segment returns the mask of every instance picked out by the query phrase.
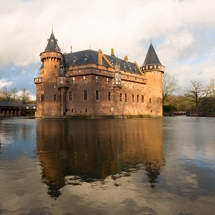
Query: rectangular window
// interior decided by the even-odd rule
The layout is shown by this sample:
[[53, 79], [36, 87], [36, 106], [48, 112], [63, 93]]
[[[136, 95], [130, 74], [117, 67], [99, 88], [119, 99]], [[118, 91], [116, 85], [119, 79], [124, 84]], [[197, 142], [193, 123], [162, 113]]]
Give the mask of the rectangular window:
[[99, 100], [99, 93], [100, 92], [96, 91], [96, 100]]
[[108, 84], [109, 83], [109, 79], [107, 77], [106, 79], [106, 83]]
[[137, 95], [137, 102], [139, 102], [139, 95]]
[[127, 94], [125, 94], [125, 102], [127, 102]]
[[86, 76], [83, 76], [83, 82], [86, 82]]
[[56, 88], [56, 83], [55, 84], [54, 82], [53, 87]]
[[122, 101], [122, 93], [120, 93], [120, 101]]
[[151, 103], [151, 98], [149, 98], [149, 103]]
[[134, 102], [134, 94], [132, 94], [132, 102]]
[[110, 102], [111, 98], [111, 92], [108, 92], [108, 99]]
[[87, 90], [84, 90], [84, 100], [87, 100]]
[[144, 103], [144, 95], [142, 95], [141, 98], [142, 103]]
[[43, 101], [44, 101], [44, 94], [41, 94], [40, 100]]
[[56, 95], [54, 95], [54, 100], [56, 100]]
[[72, 83], [75, 83], [75, 77], [72, 77]]
[[85, 112], [87, 113], [87, 108], [85, 108]]
[[72, 91], [69, 91], [69, 100], [72, 100]]
[[98, 82], [98, 76], [94, 77], [96, 78], [96, 82]]

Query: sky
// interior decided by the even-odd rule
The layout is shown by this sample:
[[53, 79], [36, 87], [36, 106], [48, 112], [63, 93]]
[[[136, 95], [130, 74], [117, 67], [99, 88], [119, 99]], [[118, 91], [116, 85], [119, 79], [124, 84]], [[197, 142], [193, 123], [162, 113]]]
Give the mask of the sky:
[[95, 50], [102, 49], [103, 53], [110, 54], [112, 47], [115, 51], [115, 55], [122, 59], [126, 54], [131, 62], [136, 61], [140, 67], [143, 63], [151, 41], [161, 62], [165, 67], [165, 72], [174, 77], [180, 87], [184, 88], [189, 86], [191, 80], [201, 81], [206, 85], [214, 78], [215, 68], [215, 0], [113, 0], [13, 0], [0, 0], [0, 39], [1, 43], [0, 48], [0, 88], [6, 87], [9, 90], [15, 87], [19, 90], [26, 88], [29, 92], [32, 98], [35, 98], [35, 91], [34, 78], [38, 76], [39, 69], [41, 65], [39, 54], [44, 51], [47, 44], [47, 40], [53, 30], [55, 36], [58, 40], [58, 44], [62, 52], [70, 52], [70, 45], [73, 52], [83, 50], [90, 49]]

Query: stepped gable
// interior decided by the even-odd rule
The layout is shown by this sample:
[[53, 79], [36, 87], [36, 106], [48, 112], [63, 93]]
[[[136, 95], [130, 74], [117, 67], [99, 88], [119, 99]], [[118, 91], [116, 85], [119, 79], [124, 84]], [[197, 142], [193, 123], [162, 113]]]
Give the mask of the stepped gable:
[[143, 64], [143, 66], [148, 65], [162, 65], [160, 62], [160, 61], [158, 57], [152, 44], [150, 44], [145, 60]]
[[135, 63], [125, 61], [125, 60], [117, 58], [118, 57], [113, 56], [105, 55], [108, 59], [109, 61], [113, 63], [113, 65], [116, 65], [116, 62], [117, 60], [120, 66], [120, 70], [133, 73], [136, 74], [138, 74], [139, 76], [140, 73], [138, 68]]
[[[90, 50], [85, 50], [76, 52], [68, 53], [64, 54], [66, 65], [67, 66], [71, 66], [87, 64], [98, 64], [98, 51], [91, 50], [89, 49]], [[139, 69], [136, 65], [136, 64], [131, 62], [127, 62], [124, 60], [120, 59], [115, 56], [112, 55], [112, 56], [104, 54], [103, 53], [102, 61], [102, 65], [106, 67], [113, 68], [116, 64], [116, 62], [117, 58], [120, 65], [120, 70], [133, 73], [136, 74], [140, 74]]]

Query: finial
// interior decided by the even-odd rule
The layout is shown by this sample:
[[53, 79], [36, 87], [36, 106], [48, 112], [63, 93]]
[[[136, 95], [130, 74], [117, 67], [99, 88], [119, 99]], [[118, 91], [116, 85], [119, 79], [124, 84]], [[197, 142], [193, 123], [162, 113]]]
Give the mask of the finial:
[[52, 35], [53, 33], [53, 22], [52, 24]]
[[150, 37], [150, 44], [152, 44], [152, 39]]

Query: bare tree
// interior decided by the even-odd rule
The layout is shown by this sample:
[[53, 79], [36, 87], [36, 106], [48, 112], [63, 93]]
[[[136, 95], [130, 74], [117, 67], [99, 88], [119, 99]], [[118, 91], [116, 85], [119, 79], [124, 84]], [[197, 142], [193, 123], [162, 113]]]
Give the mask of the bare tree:
[[164, 105], [167, 104], [168, 101], [170, 96], [171, 96], [173, 92], [177, 92], [176, 91], [178, 87], [178, 86], [174, 77], [169, 75], [168, 73], [164, 73], [163, 75], [162, 82], [162, 93], [163, 103]]
[[192, 102], [194, 103], [196, 112], [200, 111], [199, 110], [199, 106], [202, 101], [210, 94], [210, 90], [208, 86], [206, 88], [201, 81], [197, 81], [191, 80], [191, 87], [185, 91], [185, 96], [191, 99]]
[[30, 99], [30, 97], [28, 92], [24, 87], [22, 90], [22, 95], [21, 93], [20, 99], [23, 104], [26, 104]]
[[2, 88], [1, 92], [3, 101], [5, 101], [10, 102], [12, 97], [12, 96], [11, 92], [8, 91], [6, 87], [5, 87], [3, 88]]
[[215, 79], [211, 79], [210, 82], [209, 86], [208, 86], [210, 90], [210, 95], [209, 96], [213, 99], [215, 99]]
[[16, 87], [15, 87], [11, 89], [11, 94], [13, 95], [11, 95], [13, 99], [13, 101], [17, 101], [17, 95], [18, 91]]

